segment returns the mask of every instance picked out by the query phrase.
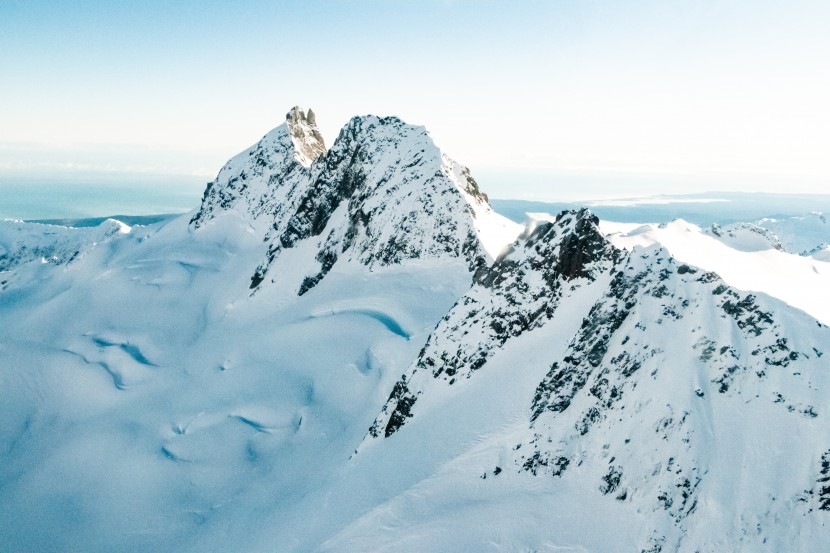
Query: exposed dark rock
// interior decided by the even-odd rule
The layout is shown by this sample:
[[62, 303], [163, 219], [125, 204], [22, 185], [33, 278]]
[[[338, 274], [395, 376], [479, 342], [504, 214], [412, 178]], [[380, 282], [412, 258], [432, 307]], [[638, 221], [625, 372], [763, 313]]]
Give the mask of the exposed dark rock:
[[529, 472], [535, 476], [541, 473], [546, 473], [552, 476], [561, 476], [570, 464], [570, 460], [566, 457], [561, 455], [547, 456], [537, 450], [531, 457], [527, 458], [523, 465], [523, 469]]
[[821, 455], [819, 476], [817, 480], [818, 487], [817, 496], [819, 509], [825, 511], [830, 511], [830, 449], [829, 449]]
[[619, 487], [622, 476], [622, 471], [620, 467], [614, 466], [610, 466], [607, 473], [602, 478], [602, 482], [599, 488], [602, 494], [607, 495], [616, 491]]
[[[607, 352], [611, 338], [626, 318], [636, 303], [636, 295], [642, 275], [628, 276], [623, 272], [618, 272], [612, 280], [608, 294], [593, 306], [588, 316], [583, 321], [579, 331], [569, 345], [567, 355], [559, 362], [554, 362], [549, 372], [537, 388], [531, 407], [531, 421], [536, 420], [544, 411], [561, 412], [567, 409], [576, 393], [584, 387], [592, 373], [602, 362]], [[639, 369], [639, 362], [626, 358], [627, 362], [624, 371], [631, 375]]]
[[386, 424], [382, 426], [380, 417], [369, 429], [369, 434], [374, 437], [379, 437], [383, 432], [383, 436], [387, 438], [393, 434], [404, 424], [406, 420], [412, 416], [411, 410], [417, 399], [417, 396], [411, 393], [408, 387], [405, 379], [400, 379], [396, 384], [386, 404], [383, 409], [384, 412], [389, 414]]

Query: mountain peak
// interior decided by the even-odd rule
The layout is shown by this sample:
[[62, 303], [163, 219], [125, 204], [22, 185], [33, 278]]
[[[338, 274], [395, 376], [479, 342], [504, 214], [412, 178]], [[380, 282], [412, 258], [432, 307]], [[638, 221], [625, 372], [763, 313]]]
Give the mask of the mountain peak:
[[316, 116], [310, 108], [306, 111], [296, 105], [286, 115], [286, 125], [295, 149], [295, 159], [308, 168], [318, 157], [326, 152], [324, 140], [316, 125]]
[[[310, 271], [298, 286], [302, 295], [319, 283], [338, 260], [345, 260], [371, 267], [397, 264], [416, 259], [460, 258], [466, 261], [472, 270], [487, 265], [518, 233], [518, 226], [493, 213], [468, 170], [445, 156], [432, 140], [424, 126], [411, 125], [394, 116], [363, 115], [351, 118], [323, 158], [312, 166], [305, 185], [296, 187], [290, 201], [282, 202], [283, 212], [277, 214], [265, 239], [269, 246], [266, 257], [252, 276], [251, 289], [258, 288], [270, 267], [284, 250], [296, 247], [309, 239], [318, 252], [310, 263]], [[308, 122], [308, 115], [295, 107], [288, 115], [288, 124], [300, 126]]]
[[263, 219], [262, 214], [273, 215], [285, 201], [297, 184], [305, 179], [313, 163], [327, 151], [323, 138], [316, 125], [316, 117], [313, 111], [296, 106], [287, 112], [285, 122], [265, 134], [258, 142], [229, 160], [220, 171], [215, 179], [207, 185], [199, 212], [190, 220], [193, 227], [198, 228], [219, 214], [231, 211], [239, 212], [251, 222]]
[[[286, 113], [286, 122], [265, 135], [258, 143], [230, 160], [206, 190], [201, 209], [191, 221], [194, 229], [221, 213], [236, 213], [261, 232], [268, 251], [251, 278], [250, 289], [257, 289], [271, 266], [283, 252], [306, 242], [316, 253], [308, 262], [307, 274], [296, 285], [300, 295], [317, 285], [339, 259], [369, 267], [393, 265], [412, 260], [462, 259], [472, 272], [489, 264], [518, 234], [520, 227], [493, 212], [468, 169], [450, 159], [436, 146], [423, 126], [409, 125], [397, 117], [355, 116], [345, 125], [328, 151], [316, 125], [315, 112], [295, 106]], [[272, 283], [280, 276], [287, 283], [284, 271], [272, 273]]]

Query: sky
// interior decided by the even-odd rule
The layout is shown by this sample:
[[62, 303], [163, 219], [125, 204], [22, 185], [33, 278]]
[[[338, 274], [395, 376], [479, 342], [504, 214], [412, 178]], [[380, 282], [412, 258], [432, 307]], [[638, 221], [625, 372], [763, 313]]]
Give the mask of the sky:
[[80, 1], [0, 0], [0, 181], [41, 182], [45, 179], [172, 177], [200, 189], [228, 159], [280, 123], [293, 104], [313, 108], [328, 144], [353, 114], [397, 115], [409, 123], [425, 125], [446, 154], [466, 165], [493, 197], [558, 200], [714, 190], [821, 193], [830, 191], [830, 3], [825, 0], [633, 0], [513, 0], [332, 0], [223, 2], [208, 0]]

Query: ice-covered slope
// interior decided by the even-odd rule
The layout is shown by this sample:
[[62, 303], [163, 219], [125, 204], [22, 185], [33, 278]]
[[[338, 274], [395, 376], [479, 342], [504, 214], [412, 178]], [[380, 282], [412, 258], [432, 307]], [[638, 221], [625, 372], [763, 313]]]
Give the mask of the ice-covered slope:
[[[324, 151], [312, 114], [294, 108], [283, 125], [228, 163], [207, 191], [198, 213], [101, 239], [41, 225], [21, 225], [15, 252], [71, 235], [70, 244], [88, 244], [72, 262], [57, 266], [30, 255], [3, 269], [0, 293], [0, 551], [338, 551], [822, 551], [830, 544], [830, 435], [827, 430], [830, 331], [812, 317], [762, 293], [742, 291], [701, 264], [674, 258], [670, 240], [651, 227], [609, 240], [590, 211], [572, 211], [520, 231], [492, 213], [467, 170], [440, 154], [424, 131], [393, 118], [361, 117], [350, 120], [330, 150]], [[691, 229], [689, 236], [736, 251]]]
[[[303, 297], [247, 296], [248, 270], [261, 256], [261, 241], [241, 222], [191, 234], [185, 218], [151, 228], [100, 245], [64, 269], [32, 262], [16, 268], [0, 296], [0, 387], [3, 391], [0, 476], [0, 551], [192, 551], [253, 550], [250, 542], [286, 532], [295, 538], [275, 539], [267, 550], [308, 551], [340, 521], [335, 517], [314, 532], [305, 533], [305, 524], [283, 522], [320, 508], [319, 498], [340, 475], [349, 456], [396, 379], [416, 352], [429, 330], [470, 283], [466, 265], [443, 261], [416, 267], [340, 273], [335, 269], [328, 280]], [[304, 510], [301, 499], [307, 496], [311, 506]], [[378, 500], [368, 493], [363, 502]]]

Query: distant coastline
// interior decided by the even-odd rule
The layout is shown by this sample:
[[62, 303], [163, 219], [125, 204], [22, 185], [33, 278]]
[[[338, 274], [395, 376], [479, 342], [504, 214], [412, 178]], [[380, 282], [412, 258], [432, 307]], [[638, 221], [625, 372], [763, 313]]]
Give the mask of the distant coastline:
[[[648, 180], [609, 178], [588, 181], [577, 176], [543, 172], [516, 172], [482, 170], [478, 183], [489, 195], [494, 209], [520, 223], [528, 212], [556, 213], [562, 210], [587, 207], [603, 219], [624, 222], [661, 222], [681, 218], [698, 225], [719, 224], [754, 220], [764, 217], [791, 217], [818, 211], [830, 214], [830, 194], [785, 194], [761, 192], [703, 192], [680, 194], [670, 192], [678, 188]], [[128, 225], [126, 218], [156, 216], [162, 219], [196, 209], [200, 203], [208, 178], [188, 175], [169, 175], [101, 173], [89, 175], [46, 175], [0, 176], [0, 218], [44, 222], [60, 221], [71, 226], [86, 225], [118, 215]]]
[[121, 214], [127, 216], [142, 216], [184, 213], [198, 207], [201, 196], [207, 181], [204, 177], [139, 175], [96, 175], [91, 177], [11, 176], [0, 176], [0, 219], [44, 220], [61, 219], [86, 219]]

